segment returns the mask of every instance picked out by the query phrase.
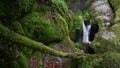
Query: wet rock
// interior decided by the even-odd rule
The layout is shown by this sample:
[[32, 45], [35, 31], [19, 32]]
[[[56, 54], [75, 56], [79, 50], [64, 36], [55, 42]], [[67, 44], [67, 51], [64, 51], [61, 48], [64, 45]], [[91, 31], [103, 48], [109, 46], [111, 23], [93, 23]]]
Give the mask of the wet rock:
[[90, 4], [94, 1], [90, 0], [75, 0], [77, 1], [70, 6], [72, 7], [70, 7], [73, 12], [78, 12], [80, 10], [84, 12], [89, 8], [87, 7], [91, 5]]
[[[63, 58], [54, 56], [47, 54], [46, 53], [43, 57], [44, 61], [44, 68], [71, 68], [71, 59], [69, 58]], [[67, 52], [71, 53], [72, 51], [70, 47], [66, 46], [61, 43], [56, 43], [58, 44], [55, 44], [53, 48], [59, 51]]]
[[101, 53], [110, 52], [108, 51], [113, 52], [120, 52], [120, 33], [119, 28], [120, 24], [116, 24], [114, 25], [107, 30], [106, 29], [102, 29], [96, 36], [96, 37], [91, 46], [93, 47], [96, 53]]
[[116, 37], [115, 33], [111, 31], [109, 31], [105, 29], [103, 30], [101, 30], [100, 33], [102, 37], [102, 38], [107, 39], [113, 39], [111, 38]]
[[29, 66], [28, 64], [29, 67], [27, 68], [40, 68], [39, 62], [38, 58], [37, 58], [34, 56], [30, 58], [29, 61]]
[[44, 56], [44, 68], [62, 68], [62, 59], [59, 57], [57, 57], [47, 54], [45, 55]]
[[110, 26], [110, 22], [114, 19], [114, 14], [112, 10], [108, 1], [109, 0], [97, 0], [93, 2], [90, 8], [90, 11], [89, 12], [93, 11], [93, 14], [95, 14], [95, 18], [98, 19], [102, 20], [102, 22], [103, 22], [105, 27], [106, 27]]

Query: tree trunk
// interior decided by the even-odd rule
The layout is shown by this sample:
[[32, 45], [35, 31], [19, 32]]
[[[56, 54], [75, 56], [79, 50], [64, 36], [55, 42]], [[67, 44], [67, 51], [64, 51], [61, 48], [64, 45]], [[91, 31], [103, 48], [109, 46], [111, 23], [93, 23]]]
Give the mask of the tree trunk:
[[84, 54], [83, 50], [82, 52], [81, 50], [79, 53], [75, 52], [77, 53], [71, 53], [61, 52], [56, 50], [49, 47], [48, 47], [42, 43], [35, 41], [26, 37], [16, 33], [13, 31], [4, 26], [5, 25], [0, 24], [0, 34], [3, 38], [7, 38], [8, 39], [11, 41], [22, 44], [26, 46], [34, 49], [38, 49], [45, 53], [47, 53], [57, 56], [63, 57], [76, 58], [81, 58]]

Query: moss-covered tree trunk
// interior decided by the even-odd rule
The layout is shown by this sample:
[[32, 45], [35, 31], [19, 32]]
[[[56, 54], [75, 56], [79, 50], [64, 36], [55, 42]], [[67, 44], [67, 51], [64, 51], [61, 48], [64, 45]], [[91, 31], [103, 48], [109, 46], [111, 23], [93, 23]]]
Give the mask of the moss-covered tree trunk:
[[35, 41], [26, 37], [16, 33], [15, 32], [10, 30], [6, 27], [0, 24], [0, 35], [4, 36], [3, 37], [4, 39], [4, 37], [8, 39], [13, 42], [19, 43], [31, 48], [36, 49], [38, 49], [42, 51], [43, 52], [58, 56], [63, 57], [77, 58], [80, 58], [84, 53], [81, 51], [80, 53], [76, 53], [72, 54], [61, 52], [53, 49], [49, 47], [48, 47], [42, 43]]

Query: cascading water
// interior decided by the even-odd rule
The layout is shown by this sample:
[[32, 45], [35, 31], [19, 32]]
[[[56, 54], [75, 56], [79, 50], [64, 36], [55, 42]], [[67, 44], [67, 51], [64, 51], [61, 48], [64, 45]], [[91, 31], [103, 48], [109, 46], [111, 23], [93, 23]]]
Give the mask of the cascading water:
[[84, 19], [82, 22], [83, 26], [83, 41], [81, 42], [86, 43], [92, 44], [91, 43], [89, 40], [89, 36], [91, 25], [85, 25]]

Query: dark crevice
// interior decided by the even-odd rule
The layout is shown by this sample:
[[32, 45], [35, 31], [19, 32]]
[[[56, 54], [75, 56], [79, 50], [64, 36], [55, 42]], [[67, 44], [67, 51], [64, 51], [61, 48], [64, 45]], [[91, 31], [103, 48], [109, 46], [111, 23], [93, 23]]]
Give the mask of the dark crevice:
[[91, 46], [87, 46], [86, 49], [87, 53], [91, 54], [95, 54], [95, 51]]
[[113, 12], [114, 14], [115, 12], [114, 7], [112, 5], [110, 1], [111, 0], [108, 0], [109, 5], [111, 8]]
[[94, 40], [95, 36], [95, 35], [99, 30], [99, 25], [97, 24], [92, 24], [91, 27], [89, 37], [89, 41], [92, 42]]

